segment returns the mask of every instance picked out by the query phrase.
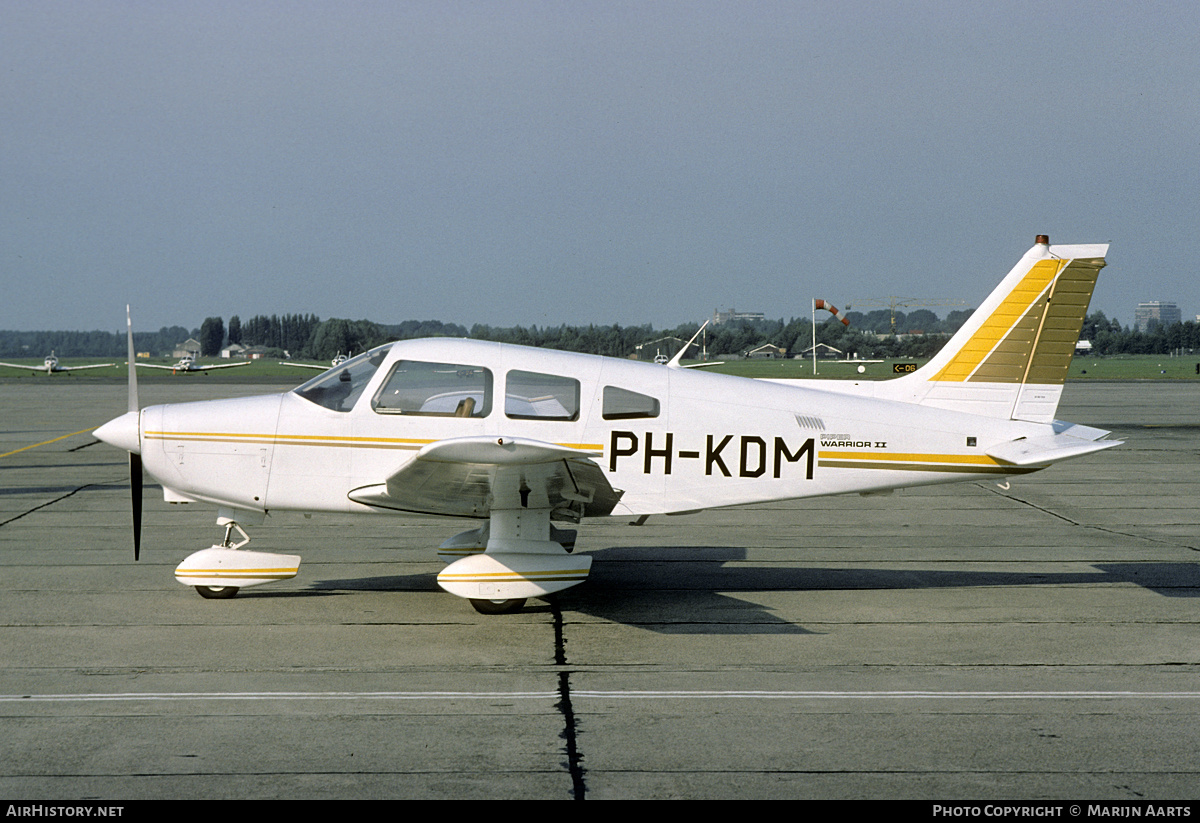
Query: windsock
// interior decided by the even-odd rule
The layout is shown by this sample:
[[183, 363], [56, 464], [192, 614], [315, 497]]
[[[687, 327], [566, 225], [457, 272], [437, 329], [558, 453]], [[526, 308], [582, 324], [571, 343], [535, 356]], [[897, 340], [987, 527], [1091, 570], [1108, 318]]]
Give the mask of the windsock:
[[839, 313], [838, 309], [832, 305], [820, 299], [815, 299], [814, 304], [814, 309], [824, 309], [829, 311], [836, 318], [845, 325], [849, 327], [849, 321]]

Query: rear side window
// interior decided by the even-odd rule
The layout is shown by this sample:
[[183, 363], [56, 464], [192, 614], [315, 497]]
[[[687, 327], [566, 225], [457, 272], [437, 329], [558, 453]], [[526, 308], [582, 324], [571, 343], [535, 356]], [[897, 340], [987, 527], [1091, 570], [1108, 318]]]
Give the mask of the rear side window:
[[602, 417], [606, 420], [619, 420], [645, 418], [655, 418], [659, 416], [660, 406], [658, 399], [636, 392], [612, 386], [606, 386], [603, 391]]
[[505, 413], [508, 418], [527, 419], [572, 421], [578, 420], [580, 401], [580, 382], [572, 378], [553, 375], [514, 370], [508, 372], [505, 403]]
[[490, 412], [492, 399], [492, 375], [490, 370], [470, 365], [416, 361], [399, 361], [373, 400], [373, 407], [376, 413], [471, 418], [484, 417]]

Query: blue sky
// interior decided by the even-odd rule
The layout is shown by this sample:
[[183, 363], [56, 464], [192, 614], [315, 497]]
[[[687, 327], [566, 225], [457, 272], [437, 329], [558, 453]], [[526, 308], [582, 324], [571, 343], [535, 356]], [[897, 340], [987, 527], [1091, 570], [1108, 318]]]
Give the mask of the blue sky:
[[1200, 312], [1200, 281], [1192, 267], [1200, 249], [1200, 5], [1193, 3], [969, 2], [113, 2], [0, 0], [0, 329], [122, 329], [125, 303], [133, 303], [135, 329], [198, 325], [207, 316], [303, 313], [390, 323], [414, 318], [497, 325], [685, 323], [731, 306], [773, 317], [807, 316], [814, 296], [844, 307], [887, 296], [957, 300], [974, 307], [1042, 232], [1058, 243], [1113, 243], [1092, 305], [1130, 325], [1139, 300], [1175, 300], [1188, 320]]

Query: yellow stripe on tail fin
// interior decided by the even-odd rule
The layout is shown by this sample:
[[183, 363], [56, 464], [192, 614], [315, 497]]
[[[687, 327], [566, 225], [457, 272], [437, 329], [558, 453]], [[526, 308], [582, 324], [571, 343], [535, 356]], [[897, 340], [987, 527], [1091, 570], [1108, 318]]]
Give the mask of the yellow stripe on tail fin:
[[1099, 271], [1104, 267], [1108, 245], [1051, 246], [1044, 234], [950, 341], [926, 366], [914, 373], [891, 383], [897, 399], [995, 417], [1045, 422], [1052, 422]]

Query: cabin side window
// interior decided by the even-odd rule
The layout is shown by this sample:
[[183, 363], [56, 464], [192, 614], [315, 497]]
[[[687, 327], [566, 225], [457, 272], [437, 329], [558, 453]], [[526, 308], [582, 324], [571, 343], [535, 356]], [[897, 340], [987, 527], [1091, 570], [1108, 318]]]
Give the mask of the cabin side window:
[[345, 361], [296, 388], [296, 394], [320, 406], [334, 411], [347, 412], [353, 407], [386, 357], [391, 344], [387, 344]]
[[612, 386], [605, 386], [603, 390], [602, 411], [602, 418], [606, 420], [620, 420], [658, 417], [660, 412], [660, 404], [658, 399], [636, 392]]
[[414, 361], [399, 361], [373, 399], [372, 405], [376, 413], [469, 418], [482, 418], [490, 412], [492, 399], [492, 373], [487, 369], [471, 365]]
[[505, 413], [508, 418], [519, 419], [573, 421], [578, 419], [580, 406], [580, 382], [574, 378], [516, 370], [507, 372]]

